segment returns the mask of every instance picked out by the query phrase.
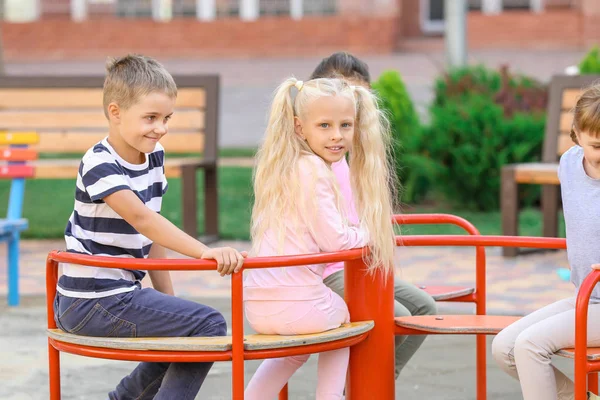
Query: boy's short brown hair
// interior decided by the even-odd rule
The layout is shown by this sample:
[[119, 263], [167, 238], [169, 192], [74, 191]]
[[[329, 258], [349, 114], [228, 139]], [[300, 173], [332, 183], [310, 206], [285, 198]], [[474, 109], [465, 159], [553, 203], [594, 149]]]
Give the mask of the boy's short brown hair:
[[122, 108], [127, 109], [137, 102], [141, 97], [153, 92], [160, 92], [174, 98], [177, 96], [177, 87], [170, 73], [159, 62], [152, 58], [134, 54], [130, 54], [123, 57], [108, 59], [106, 66], [106, 76], [103, 89], [103, 101], [104, 113], [108, 119], [108, 112], [107, 107], [111, 102], [115, 102]]

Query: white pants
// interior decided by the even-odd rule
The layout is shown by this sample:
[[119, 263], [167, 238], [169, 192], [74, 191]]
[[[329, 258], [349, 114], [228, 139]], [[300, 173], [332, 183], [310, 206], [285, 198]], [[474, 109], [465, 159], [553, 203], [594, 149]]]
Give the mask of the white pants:
[[[495, 338], [492, 344], [493, 357], [503, 370], [520, 381], [524, 400], [569, 400], [574, 398], [574, 384], [569, 378], [551, 364], [551, 357], [557, 351], [564, 348], [572, 348], [575, 344], [575, 310], [576, 298], [572, 297], [551, 304], [536, 311], [517, 321], [500, 332]], [[588, 347], [600, 347], [600, 304], [590, 304], [588, 314]]]

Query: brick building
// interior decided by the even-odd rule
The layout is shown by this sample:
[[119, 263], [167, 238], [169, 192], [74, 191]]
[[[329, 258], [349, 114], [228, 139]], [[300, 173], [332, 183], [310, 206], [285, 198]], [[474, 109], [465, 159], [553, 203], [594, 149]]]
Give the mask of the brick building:
[[[388, 53], [408, 48], [419, 49], [423, 43], [441, 42], [443, 33], [443, 0], [4, 0], [4, 23], [2, 27], [6, 59], [11, 60], [73, 58], [93, 58], [130, 51], [165, 57], [230, 57], [318, 55], [341, 49], [362, 53]], [[467, 27], [469, 48], [586, 48], [600, 39], [600, 0], [468, 0]]]

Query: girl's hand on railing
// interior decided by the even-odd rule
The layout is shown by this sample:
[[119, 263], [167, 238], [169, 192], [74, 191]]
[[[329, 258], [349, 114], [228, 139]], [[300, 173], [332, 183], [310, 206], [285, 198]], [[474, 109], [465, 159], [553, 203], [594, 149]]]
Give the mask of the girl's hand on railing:
[[595, 270], [600, 270], [600, 263], [598, 264], [592, 264], [591, 268]]

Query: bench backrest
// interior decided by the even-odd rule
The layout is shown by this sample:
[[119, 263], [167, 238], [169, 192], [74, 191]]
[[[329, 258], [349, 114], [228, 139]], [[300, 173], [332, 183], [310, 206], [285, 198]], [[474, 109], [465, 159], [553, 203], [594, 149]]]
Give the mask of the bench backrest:
[[[102, 105], [102, 91], [104, 76], [6, 76], [0, 78], [0, 130], [9, 131], [37, 131], [41, 139], [34, 149], [41, 153], [83, 153], [107, 134], [107, 124]], [[161, 141], [168, 154], [187, 153], [203, 153], [206, 160], [217, 160], [218, 131], [219, 75], [191, 75], [189, 76], [173, 76], [178, 86], [178, 95], [174, 117], [169, 124], [169, 133]]]
[[585, 88], [597, 81], [600, 82], [600, 75], [581, 75], [571, 76], [562, 75], [558, 76], [553, 76], [550, 83], [544, 144], [542, 159], [545, 162], [555, 163], [564, 152], [574, 145], [570, 137], [570, 132], [573, 120], [573, 116], [572, 111], [580, 95]]
[[37, 159], [37, 152], [28, 146], [38, 144], [38, 135], [35, 133], [10, 133], [0, 132], [0, 179], [12, 179], [7, 212], [6, 219], [21, 219], [25, 188], [24, 178], [33, 177], [35, 171], [33, 166], [28, 164], [28, 161]]

